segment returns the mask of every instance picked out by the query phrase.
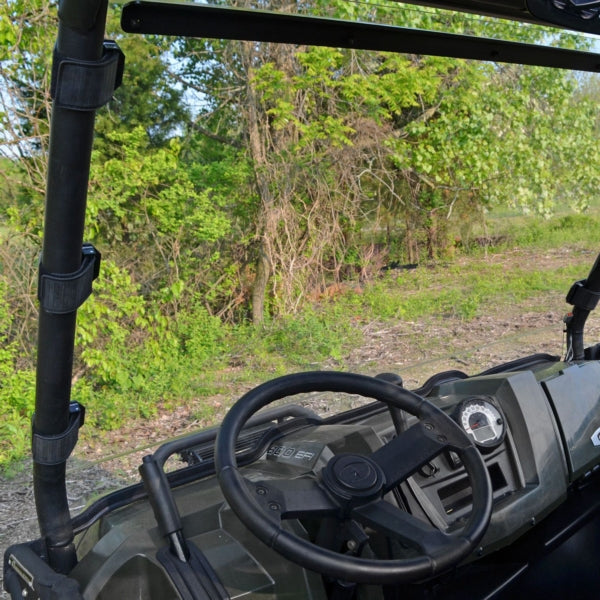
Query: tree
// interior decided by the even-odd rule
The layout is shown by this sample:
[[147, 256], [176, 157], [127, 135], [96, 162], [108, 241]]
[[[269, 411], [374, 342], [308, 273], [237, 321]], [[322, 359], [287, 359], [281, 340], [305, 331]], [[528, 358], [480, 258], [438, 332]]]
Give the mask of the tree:
[[171, 40], [156, 36], [127, 36], [122, 34], [119, 23], [120, 13], [117, 6], [112, 9], [107, 26], [107, 36], [116, 40], [126, 57], [125, 71], [122, 85], [116, 90], [113, 98], [106, 110], [98, 111], [95, 128], [96, 134], [95, 149], [99, 151], [98, 157], [103, 156], [105, 151], [109, 158], [114, 144], [105, 137], [113, 131], [129, 131], [136, 127], [144, 128], [151, 146], [159, 147], [167, 143], [173, 137], [182, 135], [190, 118], [190, 110], [184, 98], [184, 89], [173, 77], [169, 68]]
[[[195, 131], [215, 142], [243, 150], [254, 175], [244, 188], [249, 198], [239, 216], [253, 230], [245, 239], [244, 259], [254, 254], [252, 275], [252, 319], [258, 323], [264, 318], [266, 304], [274, 312], [293, 312], [307, 296], [337, 280], [353, 260], [360, 265], [372, 242], [357, 234], [360, 229], [378, 230], [381, 218], [387, 218], [389, 237], [399, 222], [404, 224], [408, 260], [417, 262], [423, 245], [429, 258], [435, 258], [448, 245], [448, 228], [455, 216], [481, 215], [486, 207], [508, 202], [545, 212], [557, 196], [568, 194], [569, 176], [556, 181], [558, 147], [571, 148], [575, 131], [561, 126], [576, 80], [565, 72], [493, 65], [450, 59], [250, 43], [181, 40], [176, 55], [184, 61], [178, 75], [203, 95], [195, 121], [204, 123]], [[436, 10], [398, 11], [396, 4], [359, 5], [327, 4], [332, 16], [369, 19], [432, 28], [441, 17], [444, 28], [460, 33], [481, 33], [482, 29], [528, 41], [553, 41], [548, 30], [512, 27], [485, 20], [450, 20]], [[271, 8], [295, 12], [299, 6], [274, 3]], [[595, 171], [586, 171], [590, 187], [595, 183]], [[588, 113], [583, 108], [576, 122], [583, 124]], [[522, 158], [513, 159], [516, 150]]]
[[[179, 280], [182, 272], [193, 274], [193, 293], [201, 293], [210, 312], [231, 318], [245, 316], [239, 306], [251, 304], [253, 320], [260, 323], [266, 312], [293, 312], [305, 299], [356, 269], [362, 276], [383, 218], [387, 223], [388, 242], [401, 227], [409, 261], [417, 261], [424, 248], [430, 259], [444, 250], [454, 215], [480, 214], [485, 207], [509, 202], [546, 213], [558, 198], [581, 207], [597, 182], [594, 160], [580, 161], [575, 187], [567, 163], [586, 154], [592, 142], [589, 101], [571, 102], [579, 81], [563, 72], [417, 56], [205, 40], [163, 40], [133, 36], [119, 39], [128, 54], [127, 76], [110, 109], [99, 114], [91, 227], [95, 236], [110, 248], [127, 238], [131, 245], [120, 266], [136, 265], [134, 279], [139, 279], [148, 298]], [[30, 184], [7, 187], [20, 208], [13, 213], [16, 227], [39, 222], [39, 211], [30, 194], [42, 191], [43, 156], [49, 51], [20, 1], [12, 0], [1, 15], [0, 36], [9, 68], [5, 70], [7, 123], [19, 127], [18, 160], [12, 154], [4, 174], [31, 173]], [[510, 27], [493, 21], [447, 18], [446, 14], [432, 9], [398, 11], [396, 4], [314, 4], [314, 10], [327, 9], [330, 15], [433, 28], [440, 26], [461, 33], [480, 33], [482, 29], [531, 41], [556, 41], [548, 30]], [[174, 217], [193, 219], [190, 212], [174, 206], [149, 215], [146, 200], [164, 195], [159, 186], [171, 185], [175, 205], [190, 191], [211, 200], [203, 205], [209, 221], [219, 214], [231, 232], [227, 249], [224, 243], [227, 227], [205, 238], [164, 229]], [[136, 174], [148, 168], [148, 159], [168, 171], [148, 186]], [[275, 2], [273, 8], [294, 11], [308, 7]], [[38, 0], [43, 18], [51, 18], [45, 3]], [[144, 218], [151, 224], [148, 235], [140, 232]], [[127, 133], [134, 127], [144, 127], [144, 136]], [[119, 163], [131, 166], [128, 172], [119, 171]], [[20, 51], [7, 54], [11, 43]], [[124, 189], [127, 182], [141, 187]], [[39, 131], [30, 140], [25, 133]]]
[[[362, 190], [366, 183], [365, 164], [373, 165], [385, 128], [378, 127], [373, 98], [364, 99], [360, 62], [356, 53], [317, 48], [294, 51], [291, 47], [268, 44], [221, 43], [186, 41], [180, 54], [187, 58], [182, 75], [200, 90], [208, 82], [217, 82], [205, 109], [212, 120], [217, 107], [228, 116], [218, 122], [230, 124], [229, 131], [241, 132], [235, 143], [245, 145], [253, 169], [257, 203], [250, 207], [254, 215], [246, 221], [254, 223], [254, 249], [256, 258], [252, 294], [252, 315], [255, 322], [263, 320], [267, 288], [271, 285], [270, 304], [277, 311], [292, 312], [307, 294], [324, 286], [328, 274], [338, 278], [352, 232], [368, 196]], [[232, 100], [231, 89], [239, 91], [236, 100]]]
[[[50, 107], [50, 71], [53, 43], [52, 34], [56, 25], [56, 17], [47, 0], [24, 1], [20, 0], [9, 0], [0, 9], [0, 155], [8, 159], [0, 164], [0, 175], [8, 189], [20, 189], [16, 195], [11, 195], [11, 215], [15, 216], [17, 211], [22, 210], [20, 221], [27, 221], [29, 228], [39, 232], [41, 220], [40, 208], [45, 186], [45, 155], [48, 139], [48, 118]], [[0, 204], [5, 206], [5, 198], [0, 198]]]
[[[409, 262], [419, 260], [419, 247], [415, 240], [415, 232], [422, 231], [428, 258], [435, 258], [448, 244], [448, 226], [453, 218], [481, 214], [486, 208], [506, 204], [548, 215], [556, 203], [569, 196], [573, 205], [597, 185], [597, 172], [586, 160], [578, 170], [577, 184], [567, 172], [566, 155], [590, 146], [589, 108], [582, 103], [575, 108], [572, 99], [579, 84], [577, 78], [570, 72], [553, 69], [430, 58], [420, 58], [422, 66], [429, 64], [434, 70], [420, 80], [430, 82], [429, 94], [420, 96], [422, 108], [416, 115], [414, 109], [404, 109], [393, 118], [394, 130], [388, 141], [391, 163], [402, 179], [404, 192], [391, 198], [393, 212], [404, 216]], [[554, 39], [555, 35], [543, 28], [514, 28], [501, 22], [467, 19], [444, 23], [458, 33], [483, 33], [530, 42], [558, 42], [585, 48], [589, 41], [578, 39]], [[420, 15], [429, 25], [430, 12]]]

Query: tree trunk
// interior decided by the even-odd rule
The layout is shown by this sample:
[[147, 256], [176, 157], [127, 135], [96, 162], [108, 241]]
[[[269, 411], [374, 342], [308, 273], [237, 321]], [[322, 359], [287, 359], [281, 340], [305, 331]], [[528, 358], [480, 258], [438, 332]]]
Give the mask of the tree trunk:
[[418, 244], [414, 237], [413, 228], [413, 224], [409, 218], [407, 217], [405, 221], [406, 241], [405, 239], [407, 258], [408, 263], [418, 263], [419, 259]]
[[256, 263], [256, 275], [253, 286], [252, 293], [252, 319], [254, 324], [261, 324], [264, 320], [264, 310], [265, 306], [266, 290], [270, 274], [270, 266], [268, 257], [263, 242], [261, 245]]
[[[267, 128], [269, 124], [262, 122], [255, 90], [251, 81], [251, 77], [248, 78], [245, 109], [248, 126], [249, 148], [254, 167], [254, 173], [261, 206], [258, 215], [257, 235], [261, 237], [256, 264], [256, 274], [252, 290], [252, 318], [254, 325], [264, 322], [264, 310], [267, 287], [271, 272], [268, 243], [266, 238], [269, 234], [267, 230], [268, 214], [272, 207], [273, 200], [268, 180], [266, 174], [268, 170], [266, 151], [266, 143], [261, 134], [261, 128]], [[251, 73], [255, 49], [254, 45], [243, 41], [242, 46], [248, 75]]]

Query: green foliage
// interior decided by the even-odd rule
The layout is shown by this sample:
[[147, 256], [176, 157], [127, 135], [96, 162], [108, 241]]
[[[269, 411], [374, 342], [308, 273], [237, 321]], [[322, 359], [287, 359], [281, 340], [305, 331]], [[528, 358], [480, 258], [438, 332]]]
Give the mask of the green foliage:
[[557, 216], [546, 220], [532, 219], [519, 219], [518, 224], [513, 225], [508, 231], [509, 239], [516, 245], [541, 248], [556, 248], [562, 245], [587, 246], [594, 248], [600, 236], [600, 220], [597, 215], [583, 214], [566, 214], [568, 215]]
[[227, 329], [219, 318], [211, 316], [198, 297], [195, 302], [184, 313], [180, 315], [175, 324], [175, 333], [180, 343], [180, 352], [190, 367], [183, 370], [190, 372], [197, 372], [208, 364], [212, 363], [225, 352], [227, 347], [226, 342]]
[[82, 349], [80, 361], [83, 376], [78, 380], [73, 394], [89, 408], [89, 424], [105, 429], [112, 429], [121, 425], [128, 419], [155, 415], [158, 403], [167, 404], [192, 398], [196, 392], [195, 376], [204, 375], [206, 367], [219, 361], [223, 352], [226, 329], [220, 320], [210, 315], [199, 301], [190, 305], [175, 319], [169, 320], [157, 309], [157, 305], [143, 298], [138, 285], [133, 283], [129, 274], [107, 261], [103, 268], [103, 276], [96, 287], [94, 296], [79, 310], [78, 344]]
[[6, 300], [6, 284], [4, 279], [0, 279], [0, 466], [6, 465], [23, 457], [30, 445], [30, 424], [34, 406], [34, 374], [32, 370], [19, 368], [17, 364], [18, 352], [17, 346], [4, 332], [11, 330], [12, 318], [10, 308]]
[[135, 241], [142, 239], [149, 246], [151, 240], [158, 244], [160, 239], [175, 235], [181, 230], [183, 222], [190, 228], [197, 241], [215, 241], [227, 231], [228, 219], [214, 207], [209, 190], [198, 191], [180, 161], [181, 147], [180, 141], [174, 138], [164, 147], [156, 149], [149, 146], [147, 134], [140, 126], [129, 132], [113, 132], [108, 135], [116, 155], [108, 160], [98, 161], [99, 157], [95, 157], [91, 178], [92, 182], [92, 199], [88, 213], [88, 227], [96, 237], [101, 237], [110, 242]]
[[332, 318], [331, 311], [326, 307], [318, 311], [308, 307], [298, 314], [293, 316], [285, 316], [273, 322], [265, 324], [264, 328], [259, 332], [262, 342], [268, 354], [285, 357], [285, 362], [299, 366], [316, 365], [329, 359], [340, 361], [344, 356], [350, 341], [357, 336], [352, 330], [351, 323], [338, 319]]
[[194, 172], [187, 169], [181, 158], [182, 148], [180, 140], [174, 137], [164, 146], [157, 148], [150, 145], [147, 133], [139, 126], [128, 132], [111, 132], [106, 137], [114, 143], [111, 159], [95, 154], [91, 177], [91, 189], [87, 222], [91, 236], [101, 247], [105, 244], [122, 249], [126, 243], [126, 250], [114, 255], [121, 267], [129, 269], [133, 281], [145, 284], [145, 294], [154, 297], [165, 309], [165, 313], [178, 311], [180, 304], [186, 300], [184, 292], [188, 287], [184, 282], [190, 281], [194, 293], [193, 280], [211, 268], [215, 256], [214, 243], [227, 234], [230, 228], [230, 220], [222, 208], [224, 197], [208, 188], [200, 189], [193, 180]]
[[[497, 302], [519, 302], [553, 290], [579, 275], [568, 270], [542, 274], [478, 263], [479, 274], [434, 266], [380, 278], [381, 267], [389, 260], [451, 260], [454, 252], [478, 253], [473, 233], [497, 207], [543, 215], [547, 220], [524, 219], [495, 236], [507, 245], [587, 248], [600, 231], [598, 218], [585, 214], [549, 218], [557, 206], [582, 212], [593, 204], [599, 181], [597, 81], [556, 70], [476, 63], [445, 58], [205, 40], [177, 40], [121, 35], [113, 14], [108, 27], [128, 56], [125, 79], [109, 108], [98, 112], [85, 235], [103, 252], [103, 268], [93, 296], [79, 311], [73, 395], [88, 406], [88, 423], [110, 430], [128, 419], [155, 415], [156, 409], [213, 392], [239, 363], [250, 364], [254, 372], [278, 372], [325, 363], [342, 364], [349, 344], [360, 344], [362, 327], [373, 320], [415, 320], [453, 315], [469, 321]], [[35, 277], [33, 265], [40, 243], [48, 125], [50, 65], [56, 18], [54, 4], [46, 0], [10, 0], [0, 7], [0, 74], [4, 107], [0, 115], [0, 233], [20, 241], [4, 245], [0, 267], [0, 465], [26, 453], [34, 393]], [[434, 9], [398, 10], [396, 2], [317, 2], [314, 8], [331, 16], [538, 42], [542, 41], [586, 49], [588, 41], [532, 27], [516, 27], [502, 22], [456, 18]], [[334, 301], [312, 304], [330, 285], [360, 280], [362, 294], [348, 286]], [[266, 273], [262, 295], [268, 310], [263, 325], [247, 323], [252, 310], [260, 301], [260, 264]]]
[[0, 60], [5, 60], [9, 55], [9, 49], [16, 44], [17, 36], [17, 32], [7, 15], [0, 15]]

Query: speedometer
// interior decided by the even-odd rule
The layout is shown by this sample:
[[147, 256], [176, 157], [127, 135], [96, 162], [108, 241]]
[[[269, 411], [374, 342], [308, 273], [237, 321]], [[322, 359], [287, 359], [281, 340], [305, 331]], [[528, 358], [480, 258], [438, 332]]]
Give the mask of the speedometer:
[[506, 429], [505, 419], [499, 408], [486, 399], [481, 397], [473, 397], [464, 401], [459, 405], [458, 414], [458, 423], [471, 438], [477, 446], [483, 449], [492, 449], [498, 446], [503, 440], [505, 435]]

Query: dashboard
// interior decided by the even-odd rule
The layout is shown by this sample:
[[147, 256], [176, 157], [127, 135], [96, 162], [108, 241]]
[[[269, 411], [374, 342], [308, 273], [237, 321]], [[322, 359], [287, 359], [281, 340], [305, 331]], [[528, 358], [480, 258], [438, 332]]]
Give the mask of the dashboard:
[[[493, 513], [487, 532], [474, 558], [482, 556], [509, 544], [517, 537], [538, 523], [565, 499], [569, 486], [600, 468], [600, 365], [596, 362], [573, 364], [558, 362], [543, 362], [531, 369], [452, 380], [435, 387], [426, 397], [454, 418], [477, 446], [485, 461], [493, 488]], [[266, 452], [265, 461], [275, 463], [277, 467], [262, 464], [252, 467], [259, 474], [296, 471], [317, 473], [331, 456], [340, 452], [372, 452], [383, 442], [389, 441], [396, 433], [388, 412], [380, 412], [351, 423], [328, 423], [296, 432], [273, 443]], [[457, 529], [465, 523], [471, 511], [471, 493], [469, 481], [457, 455], [449, 450], [421, 466], [401, 487], [401, 500], [411, 513], [417, 515], [443, 530]], [[408, 428], [417, 420], [408, 414], [402, 414], [395, 420]]]
[[[452, 417], [473, 441], [483, 457], [493, 489], [493, 509], [489, 527], [477, 548], [456, 572], [459, 598], [472, 575], [458, 576], [470, 564], [481, 565], [504, 549], [512, 551], [515, 543], [564, 503], [573, 489], [600, 470], [600, 362], [565, 363], [554, 360], [540, 360], [525, 368], [493, 372], [474, 377], [458, 376], [440, 377], [420, 393]], [[203, 442], [180, 453], [190, 465], [180, 471], [195, 470], [196, 475], [171, 490], [181, 518], [185, 535], [212, 568], [224, 591], [221, 597], [328, 598], [321, 577], [285, 560], [254, 537], [226, 504], [214, 474], [214, 435], [203, 434]], [[370, 454], [397, 435], [398, 429], [411, 428], [417, 418], [379, 403], [373, 403], [323, 419], [307, 411], [291, 411], [289, 418], [266, 419], [242, 431], [238, 453], [244, 477], [251, 482], [319, 476], [324, 466], [338, 453]], [[167, 550], [147, 498], [113, 509], [104, 509], [93, 526], [88, 526], [78, 539], [80, 555], [84, 557], [74, 571], [91, 597], [109, 598], [122, 592], [122, 581], [129, 580], [128, 597], [177, 598], [160, 557]], [[420, 466], [390, 494], [393, 503], [448, 534], [461, 529], [470, 516], [472, 505], [470, 484], [457, 454], [446, 450]], [[317, 539], [324, 524], [300, 518], [286, 521], [286, 527], [309, 539]], [[385, 593], [387, 598], [453, 597], [445, 592], [428, 596], [417, 586]], [[390, 545], [384, 552], [409, 556], [415, 549]], [[364, 598], [382, 599], [381, 591], [367, 585]], [[489, 567], [483, 568], [487, 585], [491, 580]], [[111, 565], [120, 565], [118, 574]], [[185, 447], [185, 439], [177, 447]]]

